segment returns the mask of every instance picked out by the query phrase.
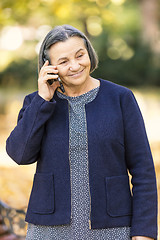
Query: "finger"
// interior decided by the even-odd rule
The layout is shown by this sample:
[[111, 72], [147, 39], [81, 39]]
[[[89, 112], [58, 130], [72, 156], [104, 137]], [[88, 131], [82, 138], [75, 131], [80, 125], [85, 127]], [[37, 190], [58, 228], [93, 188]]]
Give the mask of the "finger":
[[46, 66], [47, 67], [43, 67], [40, 72], [40, 76], [43, 76], [44, 77], [50, 74], [52, 74], [53, 77], [53, 74], [57, 75], [58, 74], [58, 70], [57, 70], [52, 67]]
[[40, 74], [43, 73], [45, 68], [48, 67], [49, 63], [48, 59], [46, 62], [45, 60], [45, 62], [40, 70]]
[[47, 81], [49, 79], [58, 80], [58, 77], [60, 77], [56, 74], [47, 74], [46, 79], [47, 77]]
[[44, 71], [47, 73], [49, 73], [58, 74], [58, 70], [54, 69], [55, 68], [50, 68], [46, 67]]
[[47, 60], [46, 60], [43, 66], [44, 66], [44, 67], [49, 65], [49, 61]]
[[48, 71], [53, 72], [51, 71], [55, 72], [58, 72], [57, 67], [52, 65], [44, 65], [43, 67], [43, 71], [47, 72]]

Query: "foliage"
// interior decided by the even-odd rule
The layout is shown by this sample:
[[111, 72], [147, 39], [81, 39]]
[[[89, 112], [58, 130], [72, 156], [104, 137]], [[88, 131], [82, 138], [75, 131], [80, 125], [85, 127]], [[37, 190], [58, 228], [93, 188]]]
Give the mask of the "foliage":
[[36, 87], [37, 69], [37, 54], [35, 49], [42, 40], [48, 30], [56, 25], [66, 24], [70, 24], [82, 30], [91, 40], [99, 56], [99, 68], [93, 74], [93, 76], [111, 80], [120, 84], [131, 86], [149, 84], [160, 85], [159, 74], [160, 70], [159, 63], [159, 57], [154, 55], [148, 45], [144, 45], [141, 39], [141, 15], [139, 5], [139, 1], [123, 0], [66, 0], [62, 1], [56, 0], [2, 0], [0, 3], [0, 27], [1, 37], [7, 31], [7, 27], [14, 26], [18, 26], [23, 33], [27, 29], [31, 32], [29, 37], [23, 36], [23, 42], [22, 46], [15, 50], [6, 50], [0, 49], [0, 53], [3, 58], [3, 64], [0, 64], [1, 71], [0, 76], [0, 85], [8, 87], [14, 86], [26, 88], [27, 87]]
[[36, 88], [37, 82], [37, 70], [36, 63], [35, 59], [31, 61], [32, 60], [26, 60], [22, 59], [18, 61], [14, 60], [4, 71], [0, 73], [0, 84], [2, 87], [15, 88]]
[[[99, 67], [94, 74], [94, 77], [98, 77], [97, 78], [101, 77], [105, 79], [107, 79], [119, 84], [126, 86], [152, 86], [150, 85], [160, 86], [160, 67], [155, 64], [155, 60], [154, 56], [148, 47], [146, 47], [140, 44], [135, 42], [134, 52], [135, 50], [135, 52], [133, 57], [127, 60], [121, 58], [121, 59], [114, 60], [109, 58], [108, 56], [103, 53], [99, 54], [100, 61], [99, 63]], [[107, 51], [107, 46], [105, 50], [105, 48], [104, 52]]]

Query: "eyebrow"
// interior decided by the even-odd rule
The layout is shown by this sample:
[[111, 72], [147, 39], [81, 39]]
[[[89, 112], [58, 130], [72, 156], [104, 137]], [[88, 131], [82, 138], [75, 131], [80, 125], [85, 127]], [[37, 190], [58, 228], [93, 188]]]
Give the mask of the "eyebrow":
[[[68, 58], [66, 57], [61, 57], [63, 58], [59, 58], [58, 61], [58, 62], [64, 60]], [[79, 52], [86, 49], [82, 48], [80, 48], [75, 54], [75, 55]]]

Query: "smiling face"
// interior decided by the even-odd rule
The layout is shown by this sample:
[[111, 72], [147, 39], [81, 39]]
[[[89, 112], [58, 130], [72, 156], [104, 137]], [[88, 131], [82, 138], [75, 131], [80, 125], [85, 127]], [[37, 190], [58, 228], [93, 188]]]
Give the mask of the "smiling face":
[[90, 70], [91, 64], [87, 49], [86, 49], [84, 41], [82, 38], [75, 36], [74, 37], [70, 37], [70, 38], [63, 42], [58, 42], [50, 47], [49, 53], [51, 62], [51, 64], [57, 66], [59, 76], [63, 82], [63, 84], [69, 87], [79, 86], [86, 85], [89, 83], [91, 77], [90, 76]]

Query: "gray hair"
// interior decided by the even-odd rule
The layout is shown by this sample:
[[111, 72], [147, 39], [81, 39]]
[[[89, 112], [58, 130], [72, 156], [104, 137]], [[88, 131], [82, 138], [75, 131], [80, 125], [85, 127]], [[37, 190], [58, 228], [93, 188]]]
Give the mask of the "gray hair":
[[85, 34], [80, 31], [72, 26], [68, 25], [64, 25], [60, 26], [57, 26], [50, 31], [46, 36], [42, 43], [40, 50], [39, 57], [39, 72], [41, 68], [46, 60], [49, 60], [50, 62], [49, 51], [50, 47], [54, 44], [61, 41], [63, 42], [70, 38], [71, 37], [77, 36], [83, 39], [85, 44], [86, 49], [87, 49], [91, 64], [91, 67], [90, 72], [92, 72], [97, 68], [98, 64], [98, 58], [96, 53], [92, 45], [89, 40], [85, 35]]

